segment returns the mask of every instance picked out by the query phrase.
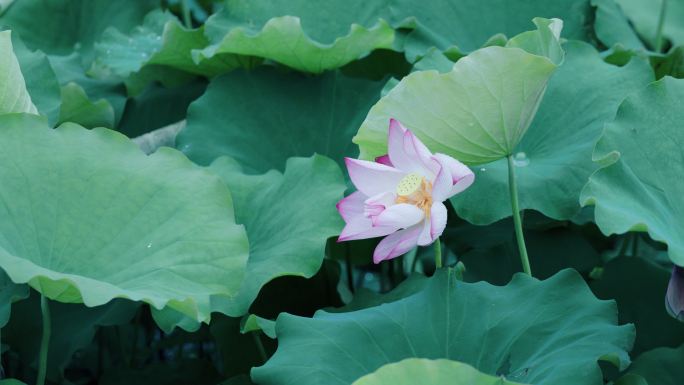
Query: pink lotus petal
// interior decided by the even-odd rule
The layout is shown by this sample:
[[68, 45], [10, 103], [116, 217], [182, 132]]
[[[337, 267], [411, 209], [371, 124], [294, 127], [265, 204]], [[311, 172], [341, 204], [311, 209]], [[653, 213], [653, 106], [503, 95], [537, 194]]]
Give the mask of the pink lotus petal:
[[336, 206], [340, 214], [345, 222], [360, 218], [364, 218], [364, 203], [368, 198], [366, 195], [358, 191], [357, 191], [339, 201]]
[[433, 156], [442, 166], [447, 168], [451, 174], [453, 187], [452, 188], [450, 194], [447, 198], [463, 191], [470, 186], [474, 182], [475, 176], [471, 169], [462, 163], [453, 158], [443, 154], [438, 153]]
[[436, 202], [431, 206], [430, 218], [424, 222], [424, 226], [417, 242], [419, 246], [426, 246], [432, 244], [443, 232], [446, 226], [447, 220], [447, 210], [445, 205], [440, 202]]
[[338, 242], [349, 240], [372, 238], [386, 235], [396, 231], [396, 228], [374, 227], [371, 219], [365, 215], [365, 201], [371, 199], [364, 194], [357, 191], [344, 198], [337, 204], [337, 208], [346, 223], [345, 227], [338, 238]]
[[404, 149], [407, 155], [411, 160], [411, 172], [417, 172], [431, 180], [436, 175], [439, 170], [439, 163], [432, 159], [432, 154], [422, 142], [408, 129], [404, 134]]
[[394, 119], [390, 119], [390, 123], [388, 133], [388, 156], [393, 166], [408, 173], [413, 172], [419, 172], [423, 169], [421, 167], [417, 167], [415, 158], [414, 160], [406, 153], [404, 141], [404, 136], [407, 130], [400, 122]]
[[393, 227], [396, 229], [405, 229], [423, 220], [424, 216], [424, 212], [416, 206], [411, 204], [401, 203], [403, 204], [397, 204], [387, 208], [373, 220], [374, 226], [389, 227]]
[[345, 158], [345, 162], [347, 166], [349, 175], [352, 182], [358, 190], [368, 196], [374, 196], [386, 192], [393, 192], [401, 179], [407, 174], [392, 167], [378, 163], [349, 158]]
[[441, 202], [437, 202], [433, 204], [431, 209], [430, 224], [430, 235], [433, 242], [442, 235], [446, 227], [448, 214], [446, 206]]
[[416, 246], [418, 237], [420, 234], [423, 227], [422, 222], [407, 229], [398, 231], [388, 236], [379, 243], [374, 252], [373, 259], [376, 264], [382, 261], [394, 258], [407, 252]]
[[393, 227], [389, 227], [373, 226], [372, 222], [369, 218], [365, 218], [361, 220], [348, 221], [338, 238], [337, 242], [372, 238], [384, 236], [395, 232], [397, 229]]
[[440, 202], [445, 200], [454, 194], [451, 193], [453, 188], [452, 176], [448, 168], [440, 164], [440, 168], [433, 182], [432, 193], [432, 197], [434, 202]]
[[364, 207], [364, 215], [367, 217], [376, 216], [378, 215], [387, 208], [395, 204], [396, 194], [391, 192], [385, 192], [366, 199], [363, 203]]
[[429, 151], [420, 140], [398, 121], [391, 118], [388, 133], [388, 155], [393, 166], [408, 173], [416, 173], [432, 180], [433, 173], [430, 166], [431, 161], [429, 159], [431, 155]]
[[378, 163], [383, 164], [387, 166], [394, 167], [394, 166], [391, 161], [388, 154], [386, 154], [375, 158], [375, 161]]
[[361, 192], [357, 191], [344, 198], [338, 202], [337, 207], [346, 224], [337, 241], [340, 242], [350, 240], [372, 238], [386, 235], [398, 230], [393, 227], [381, 227], [373, 226], [372, 220], [366, 214], [367, 201], [382, 203], [393, 204], [393, 193], [386, 196], [383, 194], [370, 198]]
[[365, 205], [381, 205], [387, 207], [391, 206], [395, 204], [396, 196], [395, 192], [384, 192], [368, 198], [362, 203]]
[[389, 192], [385, 192], [369, 198], [363, 202], [363, 212], [364, 216], [374, 221], [376, 217], [382, 213], [387, 208], [395, 204], [396, 194]]

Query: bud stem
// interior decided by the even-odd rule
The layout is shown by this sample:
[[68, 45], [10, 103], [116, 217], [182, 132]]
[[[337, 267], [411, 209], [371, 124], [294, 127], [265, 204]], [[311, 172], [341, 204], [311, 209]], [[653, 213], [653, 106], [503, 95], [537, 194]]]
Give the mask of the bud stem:
[[441, 241], [439, 237], [434, 241], [435, 261], [436, 269], [438, 269], [442, 268], [443, 264], [442, 259], [441, 245]]

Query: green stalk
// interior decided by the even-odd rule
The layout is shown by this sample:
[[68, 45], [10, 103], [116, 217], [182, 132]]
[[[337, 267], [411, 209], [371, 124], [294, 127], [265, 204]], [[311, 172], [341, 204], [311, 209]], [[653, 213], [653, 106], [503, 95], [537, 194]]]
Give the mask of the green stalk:
[[39, 357], [39, 364], [36, 385], [44, 385], [45, 383], [47, 368], [48, 350], [51, 333], [51, 325], [50, 312], [48, 300], [44, 295], [41, 295], [41, 301], [42, 323], [43, 329]]
[[630, 243], [630, 235], [626, 234], [621, 238], [622, 242], [618, 251], [618, 256], [625, 256], [627, 252], [628, 247]]
[[413, 253], [413, 260], [411, 264], [411, 268], [410, 273], [414, 273], [416, 270], [417, 264], [419, 259], [417, 253], [415, 249], [412, 253]]
[[532, 275], [528, 256], [525, 244], [522, 227], [522, 221], [520, 215], [517, 186], [515, 175], [515, 167], [512, 155], [508, 155], [508, 171], [509, 183], [510, 197], [516, 237], [523, 269], [525, 273], [531, 276]]
[[187, 3], [187, 0], [181, 0], [181, 6], [182, 12], [183, 22], [186, 28], [192, 28], [192, 21], [190, 11], [190, 9]]
[[662, 49], [662, 35], [664, 24], [666, 14], [667, 4], [667, 0], [662, 0], [659, 17], [656, 31], [655, 46], [655, 51], [660, 53]]
[[443, 264], [442, 259], [441, 245], [441, 241], [439, 237], [438, 237], [434, 243], [435, 259], [436, 270], [442, 268]]
[[268, 359], [268, 357], [262, 342], [261, 337], [261, 333], [260, 331], [256, 331], [251, 333], [260, 356], [262, 359], [264, 364]]

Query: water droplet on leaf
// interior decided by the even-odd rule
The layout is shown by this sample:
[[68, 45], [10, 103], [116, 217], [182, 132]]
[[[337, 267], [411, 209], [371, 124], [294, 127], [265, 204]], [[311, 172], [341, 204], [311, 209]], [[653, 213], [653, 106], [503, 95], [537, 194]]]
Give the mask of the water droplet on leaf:
[[513, 160], [514, 165], [518, 167], [524, 167], [528, 165], [529, 165], [530, 161], [525, 152], [519, 152], [514, 155]]

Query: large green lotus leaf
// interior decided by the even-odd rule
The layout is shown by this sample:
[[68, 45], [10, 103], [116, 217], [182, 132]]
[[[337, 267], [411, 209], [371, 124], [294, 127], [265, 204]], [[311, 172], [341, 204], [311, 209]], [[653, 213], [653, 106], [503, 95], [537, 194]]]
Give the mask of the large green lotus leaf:
[[93, 103], [88, 97], [83, 88], [77, 84], [72, 82], [62, 87], [61, 92], [62, 102], [59, 119], [59, 124], [67, 122], [76, 123], [86, 128], [103, 127], [110, 128], [114, 128], [115, 115], [114, 110], [110, 103], [103, 98]]
[[[587, 39], [587, 22], [593, 14], [588, 0], [532, 0], [511, 2], [506, 0], [470, 0], [450, 1], [436, 0], [417, 2], [409, 0], [341, 1], [327, 1], [312, 7], [310, 2], [305, 0], [282, 1], [266, 0], [232, 0], [227, 2], [226, 9], [207, 20], [206, 32], [213, 43], [226, 42], [233, 48], [253, 55], [258, 48], [264, 53], [277, 53], [282, 57], [273, 59], [279, 61], [286, 57], [291, 59], [295, 68], [307, 70], [323, 68], [317, 61], [322, 60], [330, 62], [329, 55], [352, 58], [352, 54], [340, 51], [346, 44], [357, 55], [373, 48], [373, 44], [390, 42], [391, 31], [378, 20], [389, 20], [394, 28], [416, 28], [403, 45], [412, 61], [434, 45], [442, 51], [455, 45], [466, 52], [479, 48], [493, 35], [501, 33], [513, 36], [528, 29], [530, 20], [538, 16], [564, 19], [568, 38]], [[258, 42], [264, 46], [246, 46]], [[324, 54], [325, 47], [330, 47], [328, 52]], [[265, 36], [270, 26], [270, 35]], [[363, 42], [356, 38], [363, 37]]]
[[540, 103], [548, 80], [557, 67], [548, 58], [531, 54], [521, 49], [493, 46], [478, 50], [459, 60], [450, 72], [442, 74], [434, 70], [414, 72], [404, 78], [371, 109], [353, 141], [360, 146], [361, 158], [374, 158], [387, 152], [387, 131], [390, 118], [397, 119], [414, 132], [432, 151], [444, 153], [467, 163], [476, 164], [491, 162], [511, 154], [529, 126]]
[[15, 1], [13, 0], [0, 0], [0, 15]]
[[[605, 63], [594, 48], [583, 42], [570, 42], [564, 45], [566, 52], [565, 61], [551, 79], [545, 96], [535, 118], [525, 136], [515, 150], [514, 162], [521, 208], [537, 210], [550, 217], [562, 220], [571, 218], [580, 211], [579, 195], [588, 178], [598, 168], [591, 158], [594, 145], [601, 134], [605, 123], [613, 118], [619, 104], [627, 95], [640, 89], [653, 80], [652, 71], [647, 62], [636, 58], [624, 67], [618, 67]], [[451, 200], [459, 216], [474, 224], [488, 224], [512, 215], [508, 190], [508, 167], [506, 159], [474, 167], [477, 183]]]
[[20, 65], [14, 52], [11, 35], [11, 31], [2, 31], [0, 34], [0, 52], [4, 52], [0, 58], [0, 114], [22, 112], [33, 113], [37, 113], [37, 109], [33, 103], [27, 89], [26, 84]]
[[272, 169], [282, 170], [287, 159], [294, 156], [309, 156], [315, 153], [326, 155], [342, 164], [344, 155], [353, 157], [358, 154], [350, 140], [371, 105], [378, 100], [383, 82], [349, 78], [336, 71], [313, 77], [295, 73], [282, 73], [270, 68], [262, 68], [249, 72], [235, 71], [218, 78], [211, 82], [205, 94], [189, 107], [186, 127], [177, 136], [177, 147], [197, 163], [206, 165], [224, 154], [236, 159], [248, 173], [262, 173]]
[[114, 110], [116, 123], [120, 120], [126, 104], [126, 88], [122, 83], [120, 78], [112, 76], [101, 77], [95, 78], [88, 75], [82, 63], [83, 59], [82, 55], [75, 53], [67, 56], [47, 56], [56, 75], [60, 85], [64, 86], [72, 82], [78, 84], [85, 92], [91, 101], [105, 100], [110, 103]]
[[398, 301], [349, 313], [331, 313], [319, 312], [312, 319], [283, 314], [277, 320], [278, 351], [264, 366], [252, 370], [252, 379], [258, 384], [349, 384], [386, 364], [409, 358], [448, 359], [463, 362], [486, 374], [502, 376], [517, 382], [541, 385], [557, 385], [604, 384], [597, 360], [607, 360], [624, 369], [630, 361], [627, 352], [635, 336], [633, 326], [616, 326], [616, 308], [613, 302], [599, 301], [592, 295], [580, 275], [571, 270], [565, 270], [543, 282], [519, 273], [507, 286], [495, 286], [485, 283], [466, 283], [456, 280], [454, 271], [443, 269], [430, 279], [421, 292]]
[[[636, 359], [628, 371], [628, 376], [637, 376], [646, 380], [648, 385], [679, 385], [684, 377], [684, 365], [681, 363], [684, 362], [684, 345], [677, 348], [673, 348], [661, 347], [642, 354]], [[625, 382], [624, 385], [645, 385], [645, 383], [633, 382], [635, 383]], [[623, 382], [617, 382], [616, 385], [623, 385]]]
[[662, 346], [676, 347], [684, 342], [684, 325], [673, 318], [667, 313], [664, 303], [664, 299], [671, 273], [671, 269], [665, 269], [642, 258], [630, 257], [621, 257], [610, 261], [605, 267], [601, 277], [590, 285], [594, 293], [601, 299], [615, 299], [618, 305], [619, 323], [634, 323], [637, 331], [633, 354], [637, 355], [647, 350]]
[[246, 26], [252, 28], [258, 28], [266, 24], [273, 18], [285, 16], [294, 16], [301, 19], [301, 27], [308, 38], [314, 41], [324, 44], [332, 44], [337, 39], [346, 35], [350, 32], [350, 27], [355, 24], [368, 29], [378, 24], [379, 18], [383, 18], [386, 14], [389, 1], [383, 0], [364, 1], [360, 0], [342, 1], [327, 1], [312, 7], [310, 2], [302, 0], [296, 0], [285, 2], [277, 0], [226, 0], [224, 9], [214, 15], [208, 19], [206, 33], [210, 39], [223, 39], [226, 32], [235, 27]]
[[[225, 7], [206, 21], [206, 34], [212, 42], [210, 46], [196, 53], [196, 59], [200, 64], [217, 56], [233, 56], [240, 55], [260, 57], [276, 61], [301, 71], [315, 73], [337, 68], [367, 55], [375, 49], [392, 48], [395, 40], [395, 32], [382, 17], [381, 1], [370, 2], [357, 0], [351, 2], [334, 1], [320, 2], [313, 6], [307, 1], [276, 1], [228, 0]], [[363, 12], [348, 12], [355, 9]]]
[[394, 363], [386, 364], [374, 372], [354, 381], [353, 385], [412, 385], [416, 384], [429, 385], [440, 385], [444, 384], [459, 385], [516, 385], [516, 383], [509, 381], [502, 377], [488, 375], [480, 372], [471, 366], [460, 362], [442, 359], [434, 360], [415, 358], [410, 358]]
[[684, 44], [684, 16], [684, 0], [615, 0], [641, 37], [645, 41], [649, 43], [650, 47], [655, 47], [656, 32], [661, 8], [663, 1], [667, 1], [666, 15], [663, 26], [663, 37], [668, 39], [675, 45], [679, 45]]
[[26, 84], [26, 87], [38, 112], [48, 118], [48, 122], [52, 125], [56, 124], [60, 113], [61, 97], [60, 87], [55, 73], [46, 55], [39, 51], [33, 51], [29, 50], [16, 34], [12, 34], [12, 44]]
[[288, 275], [312, 277], [319, 269], [324, 258], [326, 239], [339, 233], [343, 225], [335, 209], [336, 202], [342, 198], [346, 187], [343, 176], [338, 166], [331, 159], [316, 155], [310, 158], [292, 158], [288, 160], [284, 175], [274, 170], [262, 175], [247, 175], [241, 172], [239, 165], [229, 158], [218, 158], [209, 168], [221, 177], [233, 194], [237, 223], [244, 224], [250, 244], [250, 251], [245, 278], [237, 296], [223, 304], [223, 313], [238, 316], [245, 314], [264, 284], [279, 276]]
[[[537, 30], [524, 32], [517, 35], [506, 42], [504, 46], [515, 48], [519, 48], [531, 53], [549, 58], [554, 64], [558, 65], [562, 63], [564, 56], [564, 51], [559, 40], [561, 31], [563, 27], [563, 22], [559, 19], [548, 19], [536, 17], [532, 21], [537, 26]], [[488, 42], [487, 46], [496, 45], [492, 42]]]
[[0, 328], [3, 328], [9, 320], [11, 312], [11, 307], [14, 302], [28, 297], [29, 293], [29, 287], [25, 285], [18, 285], [12, 282], [6, 274], [0, 269]]
[[142, 153], [136, 145], [119, 133], [100, 128], [90, 131], [73, 124], [64, 124], [54, 131], [40, 118], [29, 115], [10, 114], [0, 117], [0, 161], [7, 166], [0, 169], [0, 233], [0, 265], [15, 283], [28, 283], [47, 297], [62, 302], [82, 302], [87, 306], [98, 306], [118, 297], [144, 301], [156, 308], [170, 307], [198, 321], [209, 320], [210, 296], [235, 295], [241, 283], [247, 255], [247, 241], [244, 228], [235, 224], [230, 193], [219, 178], [197, 167], [174, 149], [163, 148], [149, 157]]
[[[586, 40], [588, 36], [586, 23], [594, 15], [588, 0], [526, 0], [522, 1], [494, 0], [431, 0], [418, 2], [410, 0], [389, 0], [392, 24], [400, 26], [402, 21], [415, 18], [417, 25], [416, 30], [412, 32], [407, 43], [407, 50], [419, 55], [433, 45], [443, 51], [455, 45], [460, 51], [469, 52], [480, 48], [494, 35], [502, 33], [509, 37], [528, 30], [530, 21], [535, 17], [558, 18], [564, 20], [564, 36], [568, 38]], [[413, 56], [409, 51], [409, 56]]]
[[626, 48], [637, 50], [644, 50], [645, 46], [638, 36], [621, 8], [615, 0], [591, 0], [591, 4], [596, 8], [596, 14], [594, 24], [594, 29], [597, 36], [602, 43], [609, 47], [619, 44]]
[[629, 231], [647, 231], [653, 239], [667, 243], [669, 256], [677, 264], [684, 265], [684, 198], [684, 189], [682, 153], [684, 110], [681, 105], [684, 98], [684, 81], [665, 77], [635, 94], [628, 96], [619, 107], [615, 120], [607, 124], [594, 152], [594, 159], [604, 166], [591, 176], [581, 195], [583, 205], [595, 204], [595, 221], [604, 234], [620, 234]]
[[93, 44], [107, 27], [111, 26], [127, 31], [140, 23], [146, 13], [159, 5], [159, 0], [24, 0], [14, 2], [10, 8], [0, 16], [0, 24], [8, 27], [16, 31], [31, 49], [39, 49], [49, 54], [67, 55], [75, 50], [90, 51]]
[[[66, 304], [55, 302], [49, 302], [52, 330], [48, 354], [47, 377], [56, 382], [62, 379], [64, 370], [71, 360], [74, 353], [90, 344], [94, 337], [99, 327], [118, 325], [130, 322], [141, 303], [117, 299], [106, 305], [90, 308], [77, 304]], [[34, 292], [28, 300], [14, 304], [12, 318], [7, 327], [3, 329], [5, 342], [16, 352], [26, 368], [37, 369], [41, 339], [42, 319], [40, 315], [40, 296]]]
[[143, 24], [130, 31], [120, 31], [115, 28], [109, 28], [104, 32], [100, 41], [95, 44], [96, 58], [95, 64], [106, 68], [115, 74], [125, 78], [147, 66], [164, 66], [192, 73], [208, 76], [212, 76], [235, 68], [241, 65], [239, 58], [222, 57], [211, 60], [204, 60], [200, 64], [196, 64], [191, 55], [192, 51], [206, 47], [210, 43], [203, 33], [203, 28], [190, 30], [182, 26], [176, 17], [169, 13], [156, 10], [146, 16]]

